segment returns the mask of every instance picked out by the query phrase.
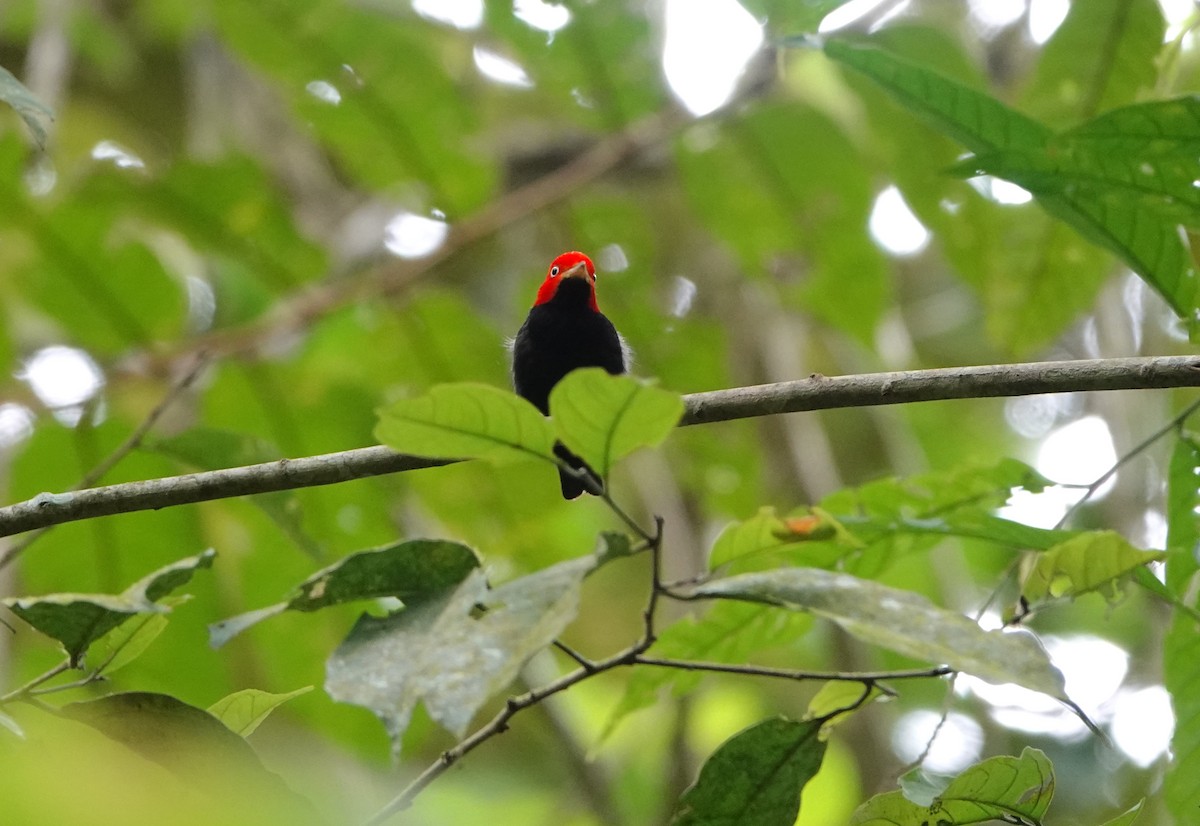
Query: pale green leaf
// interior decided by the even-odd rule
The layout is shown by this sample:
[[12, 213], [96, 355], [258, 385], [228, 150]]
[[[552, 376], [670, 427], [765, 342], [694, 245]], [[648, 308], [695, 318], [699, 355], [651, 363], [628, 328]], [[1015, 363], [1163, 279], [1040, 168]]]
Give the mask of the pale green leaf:
[[303, 695], [313, 690], [313, 686], [306, 686], [288, 693], [272, 693], [254, 689], [247, 689], [235, 692], [219, 700], [207, 709], [208, 713], [214, 716], [233, 732], [243, 737], [249, 736], [267, 717], [277, 707], [290, 700]]
[[639, 448], [657, 445], [675, 428], [684, 412], [683, 400], [679, 395], [626, 375], [613, 376], [601, 368], [586, 368], [573, 371], [555, 386], [550, 395], [550, 411], [560, 440], [602, 476], [606, 478], [615, 462]]
[[1038, 554], [1023, 583], [1022, 592], [1027, 601], [1034, 602], [1050, 597], [1072, 597], [1095, 590], [1103, 590], [1107, 599], [1114, 600], [1119, 596], [1119, 578], [1150, 563], [1164, 558], [1166, 553], [1139, 550], [1114, 531], [1098, 531], [1080, 534]]
[[477, 711], [488, 699], [511, 684], [528, 658], [548, 646], [577, 615], [581, 581], [597, 565], [597, 557], [589, 556], [561, 563], [489, 590], [483, 572], [475, 570], [457, 589], [437, 599], [426, 600], [381, 619], [364, 615], [327, 662], [326, 691], [336, 700], [367, 707], [383, 720], [397, 747], [417, 702], [423, 702], [431, 718], [460, 737]]
[[850, 822], [851, 826], [926, 826], [934, 822], [942, 826], [962, 826], [1000, 821], [1040, 824], [1053, 798], [1055, 780], [1052, 765], [1043, 752], [1033, 748], [1025, 748], [1020, 757], [1003, 756], [991, 758], [968, 768], [952, 780], [942, 793], [927, 807], [908, 801], [898, 790], [871, 798], [856, 810]]
[[[1175, 612], [1163, 642], [1163, 682], [1170, 695], [1176, 722], [1170, 748], [1174, 756], [1172, 768], [1164, 776], [1163, 795], [1169, 810], [1178, 818], [1200, 809], [1200, 632], [1200, 625], [1191, 614]], [[1200, 565], [1195, 550], [1200, 543], [1200, 446], [1190, 435], [1182, 435], [1175, 444], [1167, 471], [1167, 538], [1166, 587], [1181, 601], [1195, 610], [1200, 578]]]
[[[168, 615], [160, 613], [149, 613], [138, 615], [116, 627], [90, 645], [87, 651], [87, 657], [90, 667], [108, 675], [131, 663], [147, 650], [168, 625]], [[188, 594], [160, 599], [159, 604], [165, 608], [173, 609], [191, 598]]]
[[1065, 700], [1063, 678], [1034, 637], [1026, 632], [984, 631], [979, 625], [961, 614], [935, 606], [923, 596], [845, 574], [810, 568], [796, 568], [738, 575], [693, 587], [691, 593], [697, 596], [753, 600], [829, 618], [858, 639], [934, 664], [943, 664], [994, 683], [1014, 683]]
[[439, 458], [476, 458], [499, 463], [531, 458], [553, 461], [552, 447], [554, 440], [553, 427], [531, 403], [509, 392], [488, 385], [468, 383], [438, 385], [423, 396], [398, 401], [380, 409], [376, 435], [380, 442], [402, 453]]

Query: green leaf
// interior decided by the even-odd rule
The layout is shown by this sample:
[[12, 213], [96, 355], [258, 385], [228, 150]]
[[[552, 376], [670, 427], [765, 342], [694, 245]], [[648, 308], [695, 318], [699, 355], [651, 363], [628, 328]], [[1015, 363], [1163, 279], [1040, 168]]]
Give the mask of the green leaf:
[[59, 641], [68, 655], [73, 666], [77, 665], [82, 654], [91, 644], [135, 615], [166, 612], [170, 608], [157, 602], [171, 591], [186, 583], [199, 568], [210, 568], [216, 553], [210, 549], [194, 557], [190, 557], [159, 569], [136, 582], [119, 595], [89, 594], [54, 594], [41, 597], [5, 598], [3, 604], [40, 632]]
[[417, 702], [423, 702], [431, 718], [460, 738], [478, 709], [491, 697], [512, 683], [527, 659], [550, 644], [577, 615], [581, 581], [597, 565], [597, 557], [589, 556], [562, 563], [505, 584], [493, 590], [488, 588], [483, 572], [475, 570], [456, 590], [439, 598], [414, 604], [382, 619], [364, 615], [327, 662], [326, 691], [336, 700], [367, 707], [383, 720], [396, 748]]
[[742, 731], [725, 742], [706, 761], [695, 784], [687, 790], [681, 798], [671, 823], [675, 826], [724, 826], [728, 824], [753, 824], [757, 826], [792, 826], [799, 812], [801, 792], [820, 768], [826, 747], [820, 737], [821, 721], [797, 722], [779, 717], [763, 721]]
[[847, 549], [861, 547], [862, 543], [831, 515], [820, 508], [811, 508], [809, 513], [784, 518], [777, 515], [774, 508], [764, 507], [754, 516], [746, 520], [731, 523], [725, 527], [714, 542], [709, 557], [709, 569], [714, 570], [728, 563], [739, 562], [755, 557], [767, 557], [781, 551], [800, 548], [812, 542], [834, 539]]
[[1165, 558], [1166, 553], [1139, 550], [1114, 531], [1097, 531], [1080, 534], [1037, 555], [1033, 566], [1024, 579], [1021, 592], [1028, 601], [1034, 602], [1047, 598], [1072, 597], [1095, 590], [1105, 589], [1105, 597], [1111, 602], [1116, 600], [1120, 594], [1117, 580], [1135, 569]]
[[846, 720], [855, 711], [876, 700], [886, 696], [882, 690], [876, 685], [865, 686], [861, 683], [842, 680], [829, 680], [822, 686], [809, 702], [805, 720], [819, 720], [822, 724], [821, 739], [827, 739], [830, 729]]
[[1110, 820], [1105, 822], [1102, 826], [1131, 826], [1137, 819], [1145, 803], [1145, 798], [1125, 812]]
[[[1200, 632], [1200, 625], [1192, 615], [1176, 612], [1172, 618], [1163, 643], [1164, 685], [1170, 693], [1176, 721], [1171, 744], [1174, 760], [1171, 771], [1165, 773], [1163, 794], [1169, 810], [1178, 817], [1200, 809]], [[1200, 446], [1192, 436], [1184, 434], [1176, 441], [1167, 471], [1167, 538], [1166, 587], [1181, 601], [1193, 609], [1197, 607], [1197, 582], [1200, 578], [1200, 564], [1194, 551], [1200, 544]]]
[[39, 146], [44, 148], [50, 123], [55, 119], [52, 110], [43, 103], [7, 69], [0, 67], [0, 99], [12, 107], [25, 122], [33, 134]]
[[1014, 683], [1065, 700], [1063, 678], [1034, 637], [1026, 632], [985, 631], [964, 615], [936, 607], [923, 596], [845, 574], [816, 569], [795, 568], [739, 575], [693, 587], [690, 593], [696, 596], [752, 600], [810, 613], [832, 620], [855, 637], [914, 658], [973, 674], [992, 683]]
[[1043, 146], [1050, 135], [1049, 129], [1012, 109], [993, 97], [949, 78], [918, 63], [890, 52], [868, 41], [833, 38], [826, 41], [824, 52], [830, 58], [866, 75], [882, 86], [905, 107], [978, 154], [999, 149], [1038, 148]]
[[313, 690], [313, 686], [306, 686], [288, 693], [271, 693], [255, 689], [245, 689], [226, 696], [209, 707], [207, 711], [232, 731], [242, 737], [248, 737], [266, 719], [275, 708], [290, 700], [303, 695]]
[[[141, 656], [165, 629], [168, 623], [168, 616], [160, 612], [139, 615], [119, 625], [91, 644], [87, 651], [87, 660], [91, 666], [106, 675], [110, 675]], [[171, 610], [190, 599], [189, 595], [173, 596], [158, 601], [160, 605]]]
[[550, 411], [559, 437], [564, 444], [588, 463], [602, 477], [606, 478], [615, 462], [639, 448], [657, 445], [674, 429], [683, 413], [684, 405], [681, 396], [626, 375], [612, 376], [601, 368], [585, 368], [572, 371], [554, 387], [550, 395]]
[[452, 541], [419, 539], [401, 542], [387, 547], [354, 553], [319, 571], [298, 585], [293, 596], [287, 601], [233, 617], [209, 626], [210, 644], [214, 647], [221, 647], [234, 636], [259, 622], [288, 610], [310, 612], [333, 605], [360, 600], [395, 597], [410, 605], [436, 598], [461, 582], [481, 564], [474, 551], [466, 545]]
[[477, 458], [499, 463], [535, 458], [553, 461], [552, 447], [554, 439], [553, 427], [531, 403], [511, 393], [491, 386], [471, 383], [457, 383], [437, 386], [421, 397], [398, 401], [380, 409], [376, 437], [384, 444], [402, 453], [439, 458]]
[[934, 823], [944, 826], [959, 826], [963, 824], [980, 824], [998, 821], [1040, 824], [1053, 796], [1055, 782], [1052, 765], [1042, 751], [1026, 747], [1020, 757], [1003, 756], [991, 758], [968, 768], [954, 779], [929, 807], [910, 802], [898, 791], [873, 797], [856, 810], [850, 822], [851, 826], [923, 826]]
[[1072, 5], [1065, 19], [1040, 51], [1037, 64], [1020, 103], [1022, 109], [1055, 127], [1064, 126], [1136, 99], [1139, 93], [1153, 88], [1158, 77], [1156, 61], [1164, 41], [1165, 21], [1156, 0], [1092, 0], [1086, 4]]

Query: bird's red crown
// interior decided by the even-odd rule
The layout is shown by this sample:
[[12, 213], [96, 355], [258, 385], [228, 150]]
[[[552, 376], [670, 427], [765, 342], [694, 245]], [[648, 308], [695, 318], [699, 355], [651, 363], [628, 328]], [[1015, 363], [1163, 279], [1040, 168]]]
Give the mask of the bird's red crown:
[[561, 254], [554, 259], [548, 269], [546, 278], [539, 289], [534, 306], [544, 304], [553, 298], [563, 278], [578, 277], [586, 278], [591, 289], [589, 303], [592, 310], [599, 312], [595, 290], [595, 266], [586, 254], [576, 251], [570, 251]]

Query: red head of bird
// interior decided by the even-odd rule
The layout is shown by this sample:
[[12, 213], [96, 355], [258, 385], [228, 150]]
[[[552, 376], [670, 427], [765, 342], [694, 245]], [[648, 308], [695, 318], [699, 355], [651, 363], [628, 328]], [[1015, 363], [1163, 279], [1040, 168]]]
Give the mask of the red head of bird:
[[595, 289], [595, 267], [590, 258], [582, 252], [570, 251], [561, 254], [555, 258], [548, 269], [546, 278], [538, 291], [534, 306], [545, 304], [553, 298], [563, 280], [569, 278], [585, 278], [590, 286], [589, 306], [594, 312], [599, 312]]

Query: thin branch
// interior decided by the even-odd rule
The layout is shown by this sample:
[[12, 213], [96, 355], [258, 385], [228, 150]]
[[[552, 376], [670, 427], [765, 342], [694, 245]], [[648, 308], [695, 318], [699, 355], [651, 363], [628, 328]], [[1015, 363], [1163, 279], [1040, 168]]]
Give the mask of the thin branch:
[[[1175, 356], [1035, 363], [909, 371], [837, 377], [814, 376], [803, 380], [685, 395], [686, 407], [681, 426], [811, 410], [969, 398], [1013, 396], [1041, 393], [1200, 386], [1200, 356]], [[408, 456], [380, 446], [295, 459], [96, 488], [73, 493], [45, 494], [0, 509], [0, 537], [70, 521], [253, 494], [337, 483], [349, 480], [449, 464], [456, 460]]]
[[[202, 353], [197, 355], [192, 366], [170, 387], [159, 402], [144, 419], [119, 446], [81, 478], [74, 490], [90, 488], [122, 460], [141, 445], [145, 437], [169, 408], [195, 381], [210, 362], [207, 354]], [[10, 564], [54, 526], [49, 525], [0, 554], [0, 570]]]
[[1122, 466], [1148, 449], [1164, 436], [1179, 427], [1200, 408], [1200, 400], [1197, 400], [1166, 424], [1147, 437], [1120, 457], [1117, 461], [1096, 479], [1084, 487], [1084, 495], [1067, 510], [1055, 526], [1057, 530], [1066, 525], [1072, 517], [1107, 481], [1113, 477]]
[[782, 669], [770, 667], [713, 662], [678, 660], [637, 655], [631, 664], [661, 667], [682, 670], [732, 674], [798, 681], [809, 681], [813, 680], [870, 683], [891, 680], [933, 678], [956, 674], [954, 670], [947, 666], [905, 670], [869, 672], [835, 672]]

